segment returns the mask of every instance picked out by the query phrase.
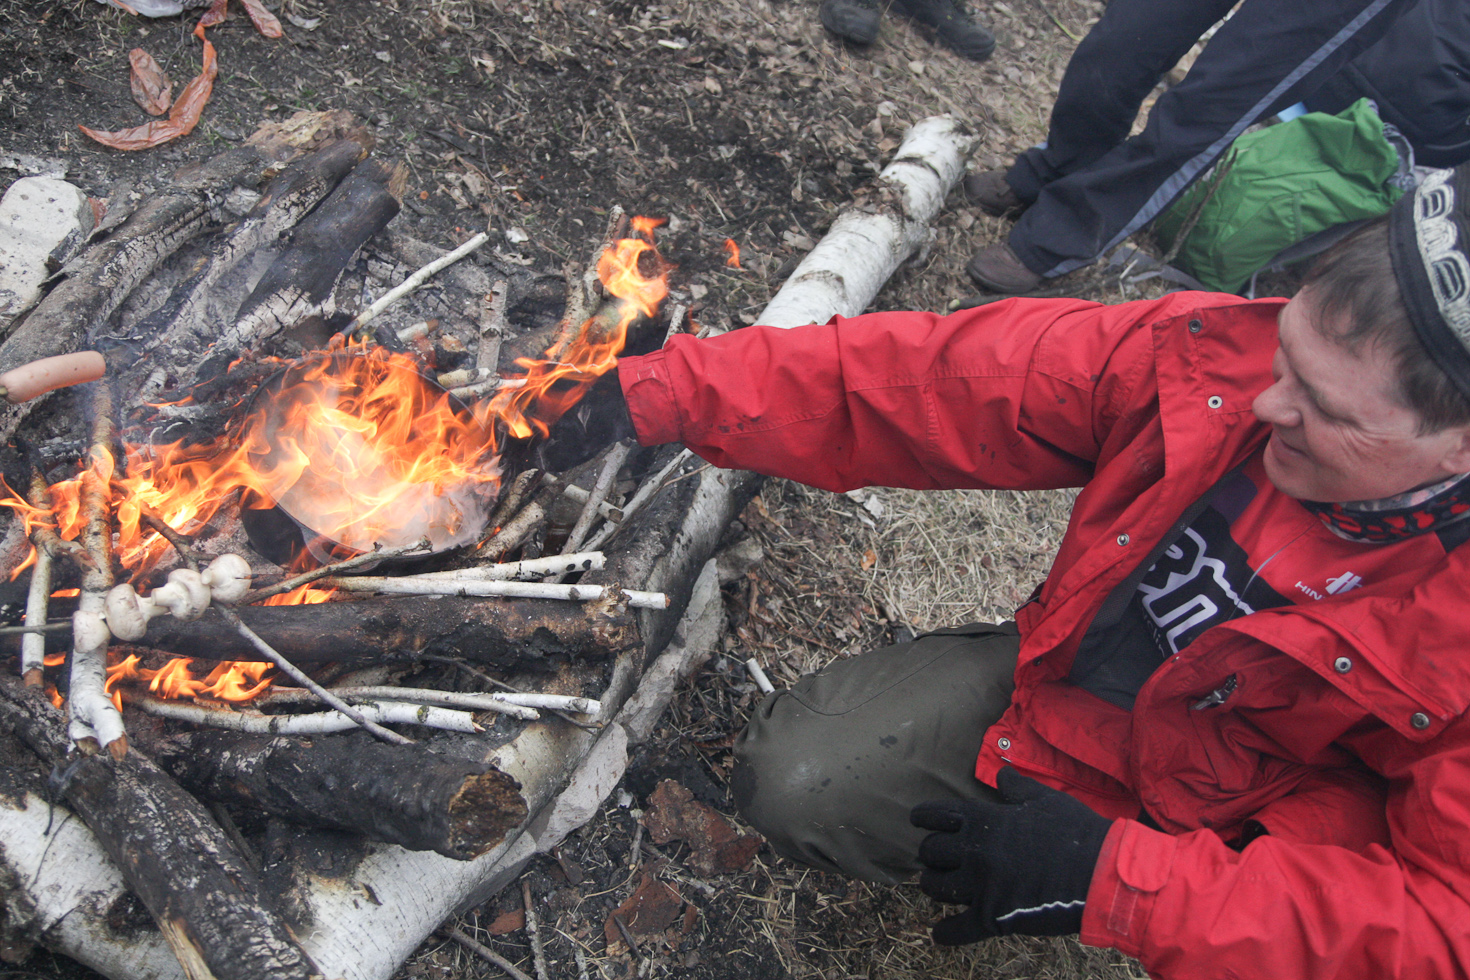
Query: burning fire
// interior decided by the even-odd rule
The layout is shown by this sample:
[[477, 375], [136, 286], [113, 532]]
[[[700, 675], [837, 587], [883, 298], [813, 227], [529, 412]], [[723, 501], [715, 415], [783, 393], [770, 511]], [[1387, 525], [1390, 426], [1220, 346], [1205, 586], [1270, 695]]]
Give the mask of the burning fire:
[[[499, 437], [527, 438], [544, 435], [594, 381], [615, 366], [631, 324], [639, 317], [654, 317], [667, 292], [668, 266], [651, 240], [661, 219], [633, 218], [636, 237], [617, 241], [600, 259], [597, 272], [613, 301], [588, 320], [572, 343], [554, 345], [541, 360], [523, 358], [524, 383], [467, 409], [425, 377], [415, 358], [372, 346], [324, 351], [290, 365], [260, 392], [224, 434], [208, 444], [127, 445], [121, 469], [109, 453], [95, 454], [86, 464], [109, 490], [116, 515], [115, 557], [138, 583], [152, 571], [172, 546], [144, 519], [151, 516], [186, 535], [198, 534], [223, 508], [280, 509], [318, 535], [318, 548], [307, 547], [318, 560], [428, 539], [436, 549], [467, 543], [480, 533], [499, 486]], [[190, 675], [186, 657], [150, 672], [131, 657], [109, 669], [108, 691], [123, 682], [143, 683], [163, 697], [202, 696], [246, 701], [269, 684], [267, 664], [221, 664], [202, 679]], [[12, 490], [0, 502], [18, 512], [29, 530], [50, 525], [65, 540], [77, 540], [83, 525], [80, 475], [47, 487], [48, 505], [37, 507]], [[324, 602], [331, 593], [307, 587], [273, 599], [276, 604]]]
[[724, 244], [724, 248], [727, 254], [726, 266], [740, 270], [740, 246], [732, 239], [727, 238]]

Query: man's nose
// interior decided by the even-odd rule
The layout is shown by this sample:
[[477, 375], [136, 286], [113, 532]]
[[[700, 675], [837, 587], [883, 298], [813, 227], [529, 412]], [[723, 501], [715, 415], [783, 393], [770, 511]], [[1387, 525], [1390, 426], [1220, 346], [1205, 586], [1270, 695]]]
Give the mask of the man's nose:
[[1301, 412], [1294, 408], [1282, 382], [1277, 381], [1257, 395], [1252, 404], [1252, 411], [1261, 422], [1277, 426], [1292, 427], [1301, 423]]

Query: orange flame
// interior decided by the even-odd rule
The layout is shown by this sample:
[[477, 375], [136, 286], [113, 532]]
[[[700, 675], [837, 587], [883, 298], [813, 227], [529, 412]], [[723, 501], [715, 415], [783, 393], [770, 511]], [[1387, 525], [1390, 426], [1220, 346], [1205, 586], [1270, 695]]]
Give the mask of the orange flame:
[[[480, 531], [499, 482], [497, 427], [517, 439], [545, 434], [597, 378], [615, 366], [629, 327], [638, 317], [654, 317], [667, 292], [668, 265], [653, 246], [653, 233], [664, 221], [639, 216], [631, 221], [638, 237], [617, 241], [600, 259], [597, 272], [614, 300], [585, 322], [573, 343], [547, 350], [545, 359], [517, 361], [527, 372], [522, 387], [505, 389], [492, 399], [467, 410], [422, 376], [417, 360], [376, 347], [320, 352], [289, 366], [219, 438], [206, 444], [127, 445], [120, 473], [110, 453], [93, 454], [86, 462], [92, 482], [109, 490], [116, 503], [116, 557], [138, 583], [153, 570], [172, 546], [142, 520], [147, 511], [187, 536], [197, 534], [225, 507], [280, 508], [325, 539], [325, 550], [365, 551], [428, 540], [438, 549], [470, 541]], [[151, 672], [131, 657], [109, 668], [107, 690], [115, 695], [119, 683], [145, 683], [160, 697], [204, 696], [245, 701], [269, 685], [270, 664], [221, 664], [201, 679], [190, 674], [186, 657]], [[1, 483], [0, 506], [12, 507], [30, 529], [49, 524], [65, 540], [75, 540], [82, 530], [82, 474], [49, 487], [50, 507], [35, 507]], [[328, 601], [333, 591], [304, 586], [265, 604], [302, 604]]]
[[724, 248], [727, 254], [726, 266], [741, 270], [740, 257], [740, 246], [732, 239], [727, 238], [724, 243]]

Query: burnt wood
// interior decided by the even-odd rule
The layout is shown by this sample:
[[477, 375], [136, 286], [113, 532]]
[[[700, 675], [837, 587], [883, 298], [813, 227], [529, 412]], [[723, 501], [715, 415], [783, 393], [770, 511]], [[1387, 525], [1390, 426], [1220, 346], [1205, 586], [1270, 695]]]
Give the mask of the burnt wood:
[[306, 980], [320, 973], [264, 901], [259, 881], [200, 803], [136, 749], [117, 761], [106, 753], [70, 758], [64, 718], [38, 690], [23, 687], [19, 678], [0, 675], [0, 728], [13, 733], [54, 770], [52, 784], [59, 797], [84, 820], [156, 922], [190, 980]]
[[207, 800], [253, 807], [301, 825], [350, 831], [412, 850], [432, 850], [456, 860], [470, 860], [491, 849], [527, 817], [527, 806], [515, 779], [488, 764], [438, 755], [420, 745], [387, 745], [352, 734], [308, 739], [277, 736], [240, 736], [233, 733], [200, 731], [169, 738], [155, 749], [158, 764], [191, 791]]
[[[533, 668], [553, 657], [611, 658], [641, 641], [636, 618], [627, 609], [609, 609], [607, 604], [500, 598], [394, 596], [310, 605], [241, 607], [237, 610], [243, 622], [279, 653], [301, 666], [331, 662], [353, 665], [410, 662], [425, 654], [462, 658], [469, 662], [505, 668]], [[153, 620], [142, 645], [175, 655], [218, 660], [259, 661], [260, 655], [227, 623], [211, 610], [200, 620], [185, 623], [168, 616]], [[55, 638], [57, 649], [64, 649], [69, 639], [64, 634]]]
[[330, 302], [336, 282], [359, 248], [395, 216], [401, 206], [391, 187], [396, 169], [372, 157], [357, 165], [307, 217], [296, 225], [289, 247], [270, 267], [241, 306], [234, 326], [217, 342], [198, 371], [201, 378], [221, 370], [243, 350], [290, 327], [310, 315], [333, 312]]

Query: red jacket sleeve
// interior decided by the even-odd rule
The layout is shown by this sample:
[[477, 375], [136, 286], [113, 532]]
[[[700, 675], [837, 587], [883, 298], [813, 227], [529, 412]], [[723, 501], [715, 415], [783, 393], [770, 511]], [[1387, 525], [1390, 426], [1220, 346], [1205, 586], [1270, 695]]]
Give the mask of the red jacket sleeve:
[[680, 335], [655, 354], [621, 359], [618, 372], [639, 437], [646, 445], [677, 440], [717, 466], [749, 469], [836, 491], [875, 484], [919, 488], [1044, 488], [1082, 485], [1091, 474], [1109, 430], [1142, 388], [1154, 385], [1151, 323], [1192, 307], [1188, 297], [1108, 306], [1074, 300], [1012, 299], [944, 317], [914, 312], [878, 313], [787, 330], [755, 326], [703, 341]]

